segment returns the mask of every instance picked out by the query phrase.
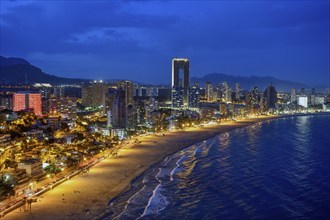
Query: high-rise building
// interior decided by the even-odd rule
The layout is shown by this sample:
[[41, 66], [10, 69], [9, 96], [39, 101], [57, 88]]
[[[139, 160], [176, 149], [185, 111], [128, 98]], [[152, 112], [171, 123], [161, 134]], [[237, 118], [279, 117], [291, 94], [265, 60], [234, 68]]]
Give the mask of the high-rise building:
[[235, 99], [238, 100], [240, 99], [240, 84], [238, 83], [236, 83], [235, 86], [236, 87], [235, 92], [236, 92], [235, 95]]
[[303, 95], [307, 94], [306, 93], [306, 92], [305, 88], [301, 88], [300, 94]]
[[120, 87], [121, 88], [118, 88], [115, 94], [114, 100], [111, 113], [112, 111], [113, 127], [116, 128], [126, 128], [126, 97], [124, 89]]
[[134, 92], [134, 87], [133, 82], [129, 81], [118, 81], [117, 84], [117, 88], [121, 88], [120, 87], [124, 89], [125, 93], [126, 106], [131, 105], [129, 104], [133, 104], [134, 100], [133, 102]]
[[138, 88], [138, 96], [141, 97], [146, 97], [147, 95], [147, 88], [143, 86], [142, 86]]
[[91, 84], [83, 86], [82, 89], [82, 105], [86, 106], [87, 107], [98, 108], [101, 106], [105, 106], [106, 95], [108, 88], [108, 86], [104, 83], [101, 81], [95, 81], [91, 83]]
[[184, 105], [184, 91], [183, 87], [181, 87], [173, 86], [172, 89], [172, 108], [182, 108]]
[[311, 94], [314, 95], [316, 95], [316, 89], [314, 88], [311, 89]]
[[0, 108], [2, 108], [12, 110], [13, 108], [13, 95], [11, 94], [4, 94], [2, 95], [1, 93], [0, 98]]
[[111, 109], [107, 111], [107, 125], [108, 127], [112, 127], [113, 125], [113, 117], [112, 110]]
[[217, 90], [213, 90], [213, 100], [211, 101], [216, 102], [218, 101], [218, 91]]
[[107, 93], [106, 96], [105, 106], [105, 110], [106, 114], [109, 110], [111, 110], [113, 105], [116, 89], [114, 88], [109, 88]]
[[299, 96], [298, 97], [298, 105], [305, 107], [303, 108], [308, 108], [308, 97], [303, 95]]
[[137, 125], [137, 116], [138, 118], [137, 112], [137, 108], [135, 107], [138, 107], [131, 104], [129, 104], [126, 108], [126, 129], [131, 130], [135, 130]]
[[222, 101], [222, 94], [221, 87], [221, 83], [218, 83], [216, 87], [216, 91], [217, 95], [216, 94], [217, 98], [216, 96], [217, 100], [218, 101]]
[[205, 89], [205, 94], [207, 102], [213, 102], [213, 95], [214, 95], [213, 91], [213, 87], [211, 83], [210, 82], [206, 82]]
[[57, 97], [64, 97], [64, 90], [65, 92], [64, 87], [56, 86], [57, 87], [53, 87], [53, 95]]
[[34, 86], [35, 88], [39, 89], [39, 92], [42, 96], [42, 98], [46, 98], [50, 97], [51, 93], [52, 87], [50, 84], [46, 83], [35, 83]]
[[[184, 107], [188, 107], [189, 95], [189, 70], [190, 72], [189, 65], [189, 60], [185, 58], [174, 58], [172, 61], [172, 89], [174, 92], [172, 91], [172, 107], [174, 107], [173, 102], [173, 96], [177, 91], [182, 90], [183, 92], [183, 104], [180, 108], [186, 106]], [[182, 80], [180, 77], [180, 70], [182, 70], [183, 75]]]
[[23, 92], [13, 93], [13, 109], [14, 111], [18, 111], [30, 109], [33, 109], [33, 112], [37, 115], [42, 115], [42, 97], [40, 93]]
[[293, 103], [297, 101], [297, 98], [296, 89], [294, 88], [291, 89], [291, 93], [290, 97], [291, 103]]
[[231, 89], [227, 83], [228, 82], [223, 82], [222, 85], [222, 93], [223, 99], [221, 100], [227, 103], [230, 103], [232, 101], [231, 90]]
[[256, 85], [250, 92], [250, 104], [253, 105], [258, 105], [259, 103], [259, 95], [258, 88]]
[[323, 105], [325, 102], [325, 97], [323, 96], [317, 96], [316, 95], [314, 104], [317, 105]]
[[274, 86], [270, 85], [272, 86], [268, 86], [264, 92], [263, 95], [265, 102], [265, 107], [268, 109], [275, 109], [278, 98], [277, 97], [277, 92]]
[[[137, 124], [140, 125], [145, 123], [146, 121], [146, 104], [147, 100], [146, 99], [138, 98], [139, 99], [135, 100], [135, 103], [134, 103], [136, 111], [136, 116]], [[150, 105], [148, 105], [148, 107], [153, 107]], [[151, 98], [149, 99], [153, 99], [155, 98]], [[153, 101], [149, 102], [152, 103], [152, 102]]]
[[49, 105], [48, 106], [50, 115], [51, 114], [59, 114], [64, 118], [72, 119], [76, 119], [77, 117], [77, 104], [76, 100], [78, 100], [74, 97], [52, 97], [47, 101], [49, 101]]
[[200, 88], [198, 83], [194, 83], [194, 85], [190, 88], [189, 105], [190, 108], [199, 108], [200, 100], [200, 94], [201, 96], [200, 91], [201, 93]]

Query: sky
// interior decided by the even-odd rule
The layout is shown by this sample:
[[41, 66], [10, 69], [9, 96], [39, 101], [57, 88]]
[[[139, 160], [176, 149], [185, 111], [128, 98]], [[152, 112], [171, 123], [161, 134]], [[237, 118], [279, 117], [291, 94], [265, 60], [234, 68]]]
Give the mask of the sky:
[[39, 67], [46, 73], [63, 77], [95, 79], [126, 79], [149, 83], [171, 83], [171, 60], [175, 57], [190, 58], [190, 75], [200, 77], [214, 72], [243, 76], [270, 76], [281, 79], [305, 83], [309, 85], [330, 85], [329, 43], [330, 21], [330, 1], [266, 1], [214, 1], [169, 1], [165, 0], [157, 1], [81, 1], [75, 0], [49, 1], [8, 1], [0, 0], [0, 55], [7, 57], [21, 57], [26, 59], [32, 64]]

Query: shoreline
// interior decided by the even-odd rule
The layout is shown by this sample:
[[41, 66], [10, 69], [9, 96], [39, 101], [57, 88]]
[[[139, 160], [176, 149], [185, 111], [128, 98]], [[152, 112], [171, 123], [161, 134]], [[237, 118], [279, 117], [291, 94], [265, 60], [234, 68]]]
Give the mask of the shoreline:
[[[175, 154], [192, 146], [198, 143], [215, 137], [221, 134], [233, 131], [237, 129], [240, 129], [248, 127], [258, 123], [262, 123], [278, 119], [291, 117], [292, 115], [284, 115], [280, 116], [271, 116], [268, 118], [264, 120], [249, 123], [240, 127], [237, 127], [231, 128], [225, 131], [217, 132], [216, 132], [210, 136], [203, 139], [198, 140], [195, 142], [178, 149], [174, 152], [169, 153], [171, 154], [166, 155], [158, 161], [156, 163], [152, 164], [140, 174], [132, 179], [132, 180], [129, 187], [116, 196], [110, 199], [107, 204], [107, 210], [102, 213], [94, 218], [94, 220], [98, 220], [103, 219], [107, 217], [109, 217], [111, 210], [108, 210], [109, 207], [111, 203], [117, 199], [130, 191], [132, 186], [135, 182], [138, 179], [142, 176], [143, 176], [154, 166], [155, 166], [165, 160], [165, 158]], [[309, 116], [306, 114], [307, 115], [301, 114], [303, 115], [298, 114], [300, 115], [294, 115], [295, 116]], [[258, 117], [254, 118], [250, 118], [253, 119], [258, 119]], [[242, 119], [245, 120], [249, 120], [247, 119]]]
[[[264, 116], [245, 119], [234, 122], [227, 122], [202, 128], [188, 128], [182, 131], [166, 132], [166, 136], [151, 135], [139, 137], [140, 143], [126, 143], [126, 145], [118, 149], [118, 158], [107, 158], [90, 168], [90, 172], [85, 176], [74, 177], [41, 196], [41, 201], [33, 204], [31, 213], [27, 212], [23, 212], [17, 209], [6, 215], [3, 219], [41, 219], [46, 216], [50, 219], [98, 219], [106, 217], [109, 211], [107, 208], [109, 203], [130, 190], [132, 184], [137, 178], [145, 173], [149, 168], [163, 160], [164, 158], [190, 146], [196, 143], [213, 137], [222, 133], [230, 131], [257, 123], [272, 120], [289, 117], [315, 115], [321, 114], [296, 114], [294, 115]], [[130, 140], [127, 142], [134, 142]]]

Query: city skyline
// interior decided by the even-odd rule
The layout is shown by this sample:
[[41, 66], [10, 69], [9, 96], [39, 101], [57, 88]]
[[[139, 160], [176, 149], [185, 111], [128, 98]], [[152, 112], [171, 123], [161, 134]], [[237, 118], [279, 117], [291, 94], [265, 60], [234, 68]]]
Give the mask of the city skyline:
[[[76, 78], [88, 78], [92, 75], [96, 79], [117, 79], [122, 78], [153, 83], [170, 82], [170, 60], [174, 57], [188, 57], [192, 62], [190, 77], [201, 76], [215, 72], [245, 76], [268, 76], [315, 85], [328, 84], [329, 80], [329, 1], [281, 2], [191, 2], [182, 9], [183, 2], [99, 2], [95, 3], [87, 1], [79, 3], [79, 7], [73, 2], [23, 2], [1, 1], [1, 56], [22, 57], [42, 68], [44, 72], [55, 75]], [[141, 65], [147, 61], [149, 65]], [[86, 19], [86, 14], [91, 14]]]
[[[111, 82], [96, 80], [79, 84], [73, 80], [73, 84], [29, 83], [18, 83], [1, 85], [0, 98], [0, 216], [8, 215], [15, 219], [24, 219], [29, 218], [40, 219], [46, 214], [55, 219], [71, 218], [82, 219], [93, 217], [109, 219], [122, 218], [126, 216], [151, 217], [162, 215], [178, 217], [188, 216], [175, 210], [171, 212], [171, 207], [199, 210], [190, 214], [192, 219], [211, 215], [228, 216], [225, 211], [219, 212], [219, 208], [232, 210], [231, 198], [219, 203], [216, 198], [223, 192], [204, 187], [200, 177], [198, 190], [190, 191], [194, 198], [187, 200], [190, 205], [193, 200], [200, 208], [209, 203], [198, 199], [203, 197], [213, 202], [209, 211], [192, 206], [174, 205], [180, 200], [174, 198], [170, 203], [161, 203], [162, 213], [154, 211], [160, 200], [155, 199], [156, 191], [167, 186], [162, 181], [175, 185], [180, 177], [187, 176], [182, 180], [185, 184], [175, 191], [179, 193], [194, 188], [196, 181], [190, 181], [186, 177], [192, 178], [199, 173], [222, 173], [222, 167], [236, 170], [242, 180], [248, 178], [271, 179], [273, 171], [279, 165], [269, 166], [265, 162], [262, 168], [270, 171], [261, 175], [261, 170], [254, 174], [235, 165], [240, 163], [245, 167], [246, 161], [239, 155], [234, 166], [227, 163], [226, 145], [233, 142], [236, 134], [244, 134], [243, 138], [236, 137], [238, 145], [230, 150], [239, 149], [246, 155], [245, 150], [252, 152], [247, 163], [255, 165], [258, 170], [261, 162], [253, 162], [265, 150], [271, 148], [267, 162], [280, 155], [273, 150], [292, 149], [285, 143], [298, 133], [296, 147], [309, 146], [311, 142], [306, 129], [306, 120], [322, 118], [318, 123], [326, 129], [326, 118], [330, 119], [330, 94], [316, 89], [292, 88], [290, 92], [280, 92], [271, 84], [264, 90], [257, 86], [245, 91], [237, 81], [234, 88], [224, 80], [209, 80], [203, 87], [195, 81], [190, 88], [190, 60], [186, 58], [174, 58], [172, 62], [172, 85], [164, 86], [142, 85], [126, 80]], [[294, 117], [299, 121], [291, 127], [291, 133], [285, 139], [275, 126], [269, 130], [260, 126], [277, 125], [269, 121], [275, 120], [279, 123], [285, 119], [293, 120]], [[257, 195], [255, 209], [263, 210], [265, 216], [272, 216], [274, 209], [264, 205], [264, 196], [271, 198], [279, 189], [277, 184], [270, 192], [262, 193], [262, 200]], [[260, 187], [252, 185], [252, 190], [244, 190], [235, 176], [229, 185], [245, 193], [258, 194]], [[134, 194], [128, 197], [124, 211], [117, 210], [117, 200], [133, 190]], [[3, 69], [21, 66], [29, 66], [20, 60], [11, 59], [10, 63], [4, 59]], [[226, 179], [206, 178], [207, 184], [212, 183], [216, 186], [227, 181], [225, 175], [218, 175]], [[297, 185], [288, 192], [298, 191], [292, 198], [301, 201], [299, 175]], [[288, 212], [272, 201], [281, 216], [295, 216], [296, 213]], [[312, 207], [319, 216], [327, 216], [327, 211], [323, 205]], [[220, 161], [211, 171], [202, 163], [212, 154], [209, 162]], [[314, 201], [314, 197], [328, 191], [329, 187], [325, 186], [312, 196], [308, 196], [304, 201]], [[109, 189], [130, 185], [134, 188], [127, 191]], [[301, 163], [300, 172], [305, 173], [308, 160]], [[328, 150], [328, 142], [325, 138], [317, 148], [323, 147]], [[315, 178], [321, 180], [308, 188], [317, 188], [324, 182], [322, 178]], [[233, 217], [246, 215], [245, 211], [240, 213], [230, 212]], [[285, 160], [286, 170], [291, 170], [290, 160]], [[167, 197], [162, 191], [157, 193], [164, 201]], [[321, 200], [321, 204], [327, 204], [326, 195]], [[296, 167], [290, 175], [296, 178]], [[255, 143], [264, 141], [256, 150]], [[253, 218], [260, 215], [254, 213], [248, 214]], [[287, 133], [289, 126], [284, 125], [283, 130]], [[215, 155], [212, 147], [220, 150]], [[321, 171], [314, 174], [324, 177]], [[153, 168], [161, 163], [161, 169]], [[306, 132], [302, 137], [299, 129]], [[130, 202], [133, 197], [137, 197], [134, 203]], [[77, 201], [84, 201], [82, 207]], [[229, 187], [224, 184], [224, 192]], [[138, 192], [134, 187], [142, 187]], [[145, 194], [141, 194], [145, 189], [149, 189]], [[264, 187], [272, 186], [265, 182]], [[327, 167], [323, 173], [329, 173]], [[283, 184], [283, 188], [287, 189], [287, 184]], [[275, 145], [274, 140], [281, 140]], [[169, 164], [169, 169], [162, 171]], [[301, 142], [303, 136], [308, 138]], [[230, 160], [236, 158], [234, 153]], [[279, 173], [275, 180], [283, 174]], [[314, 125], [318, 130], [321, 126]], [[303, 216], [309, 216], [302, 211]], [[273, 134], [279, 135], [274, 139]], [[141, 180], [142, 185], [136, 184]], [[314, 164], [320, 160], [316, 158]], [[286, 200], [278, 204], [285, 204]], [[301, 208], [300, 203], [295, 206]]]
[[160, 0], [150, 1], [126, 0], [0, 0], [0, 218], [17, 219], [104, 219], [329, 219], [330, 195], [330, 40], [330, 0], [278, 1], [243, 0], [231, 1]]

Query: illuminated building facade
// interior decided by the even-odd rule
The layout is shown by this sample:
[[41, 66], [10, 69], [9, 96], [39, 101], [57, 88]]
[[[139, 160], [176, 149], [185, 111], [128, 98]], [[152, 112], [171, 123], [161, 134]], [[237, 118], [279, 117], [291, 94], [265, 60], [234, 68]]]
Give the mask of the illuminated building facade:
[[298, 97], [298, 105], [305, 107], [303, 108], [308, 108], [308, 97], [303, 95], [302, 95]]
[[189, 100], [189, 107], [192, 108], [199, 108], [200, 102], [200, 92], [201, 94], [200, 88], [198, 83], [194, 83], [194, 84], [190, 89], [189, 95], [190, 93]]
[[235, 99], [238, 100], [240, 99], [240, 84], [238, 83], [236, 83], [235, 86], [236, 91], [234, 92], [236, 92], [235, 95]]
[[0, 96], [0, 108], [3, 109], [7, 109], [12, 110], [13, 108], [13, 97], [12, 95], [2, 94]]
[[134, 87], [133, 82], [129, 81], [119, 81], [117, 84], [117, 88], [118, 88], [122, 87], [125, 92], [126, 107], [127, 106], [133, 104], [134, 100], [133, 102], [134, 92]]
[[82, 104], [87, 107], [97, 108], [101, 106], [105, 107], [106, 94], [108, 89], [108, 86], [104, 83], [101, 81], [95, 81], [90, 84], [82, 87]]
[[76, 98], [74, 97], [51, 97], [53, 98], [49, 98], [49, 113], [52, 114], [58, 114], [62, 115], [63, 118], [74, 119], [76, 119], [77, 115], [77, 107]]
[[184, 88], [182, 87], [173, 86], [172, 89], [172, 108], [182, 108], [184, 105]]
[[42, 115], [42, 97], [40, 93], [20, 92], [13, 94], [13, 110], [15, 111], [19, 111], [24, 110], [33, 109], [33, 112], [37, 115]]
[[227, 103], [231, 103], [232, 101], [231, 93], [231, 89], [227, 83], [228, 82], [223, 82], [222, 85], [222, 101], [226, 102]]
[[31, 177], [35, 177], [43, 173], [42, 164], [41, 160], [40, 159], [32, 158], [31, 159], [27, 159], [23, 160], [18, 163], [18, 168], [21, 169], [25, 169], [28, 176]]
[[207, 102], [213, 102], [213, 94], [214, 96], [213, 88], [212, 84], [210, 82], [206, 82], [205, 89], [205, 94]]
[[250, 92], [250, 103], [253, 107], [253, 105], [258, 105], [259, 103], [259, 95], [258, 88], [256, 85]]
[[[189, 70], [190, 72], [189, 65], [189, 60], [184, 58], [174, 58], [172, 61], [172, 106], [173, 108], [177, 108], [188, 107], [189, 95]], [[180, 106], [178, 106], [178, 100], [173, 96], [175, 96], [179, 97], [181, 93], [181, 89], [183, 93], [183, 104]], [[180, 79], [180, 70], [182, 70], [183, 75], [182, 79]]]

